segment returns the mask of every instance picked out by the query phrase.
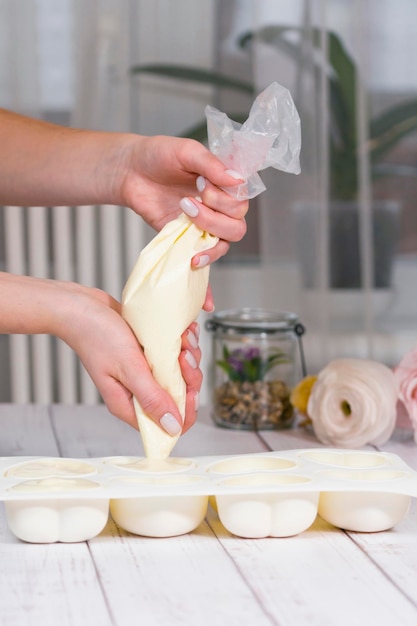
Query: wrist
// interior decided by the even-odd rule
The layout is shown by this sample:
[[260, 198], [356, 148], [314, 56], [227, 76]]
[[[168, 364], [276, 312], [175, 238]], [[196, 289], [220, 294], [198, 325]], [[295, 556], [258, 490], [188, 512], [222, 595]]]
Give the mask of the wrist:
[[139, 173], [135, 167], [134, 163], [139, 159], [137, 155], [141, 153], [143, 144], [146, 138], [142, 136], [131, 133], [106, 133], [105, 141], [109, 143], [104, 147], [101, 160], [97, 159], [98, 165], [95, 172], [98, 203], [105, 203], [122, 206], [130, 206], [131, 200], [129, 193], [130, 182], [133, 175], [138, 176]]
[[0, 273], [0, 289], [1, 299], [0, 322], [0, 332], [10, 334], [54, 334], [59, 335], [60, 324], [63, 317], [61, 313], [66, 301], [66, 291], [63, 287], [64, 283], [52, 280], [4, 273]]

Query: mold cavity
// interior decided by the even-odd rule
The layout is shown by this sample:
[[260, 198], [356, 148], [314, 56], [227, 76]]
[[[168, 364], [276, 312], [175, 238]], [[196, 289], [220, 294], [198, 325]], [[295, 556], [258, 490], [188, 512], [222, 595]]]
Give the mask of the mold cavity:
[[8, 469], [4, 475], [20, 478], [35, 478], [58, 477], [85, 476], [93, 474], [97, 472], [96, 468], [91, 464], [80, 460], [60, 458], [42, 458], [16, 465]]
[[294, 461], [282, 458], [261, 456], [241, 456], [227, 459], [216, 463], [209, 468], [209, 471], [213, 473], [230, 474], [239, 474], [244, 472], [263, 471], [272, 471], [288, 469], [296, 467], [296, 463]]
[[314, 452], [310, 452], [302, 453], [302, 457], [319, 464], [326, 465], [331, 465], [340, 467], [355, 468], [379, 467], [388, 464], [388, 459], [383, 454], [379, 453], [355, 452], [339, 452], [316, 451]]
[[195, 484], [203, 480], [201, 476], [167, 475], [162, 475], [158, 476], [122, 476], [113, 478], [108, 482], [122, 486], [125, 485], [152, 485], [156, 486], [160, 485], [164, 486], [165, 485], [182, 486], [191, 484]]
[[55, 493], [60, 492], [66, 492], [92, 489], [100, 487], [99, 483], [86, 479], [78, 478], [74, 479], [68, 478], [41, 478], [43, 479], [28, 480], [9, 488], [7, 491], [23, 493], [46, 492], [51, 492]]
[[341, 470], [327, 470], [320, 472], [320, 477], [338, 480], [344, 480], [360, 482], [380, 482], [396, 480], [405, 478], [410, 475], [402, 471], [380, 470], [367, 470], [363, 471], [359, 470], [355, 471]]
[[111, 464], [117, 467], [134, 472], [157, 473], [175, 473], [185, 471], [191, 468], [195, 465], [192, 460], [181, 458], [153, 459], [137, 457], [116, 457], [109, 460]]
[[219, 484], [223, 486], [247, 487], [254, 486], [259, 486], [264, 487], [282, 485], [282, 486], [302, 484], [310, 483], [311, 479], [308, 477], [296, 475], [259, 474], [255, 474], [253, 475], [239, 476], [222, 480]]

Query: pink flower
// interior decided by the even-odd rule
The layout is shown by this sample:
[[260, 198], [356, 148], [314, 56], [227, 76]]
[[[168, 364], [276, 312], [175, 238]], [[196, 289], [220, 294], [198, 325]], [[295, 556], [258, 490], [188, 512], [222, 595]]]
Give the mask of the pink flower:
[[394, 371], [395, 378], [399, 387], [399, 400], [403, 403], [404, 407], [407, 412], [414, 430], [414, 438], [417, 444], [417, 346], [404, 356], [397, 367]]

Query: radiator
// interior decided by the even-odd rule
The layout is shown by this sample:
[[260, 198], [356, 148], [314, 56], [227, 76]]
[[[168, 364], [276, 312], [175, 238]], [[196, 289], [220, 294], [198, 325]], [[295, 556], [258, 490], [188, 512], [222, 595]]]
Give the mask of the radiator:
[[[108, 205], [70, 207], [3, 207], [4, 223], [5, 269], [10, 273], [74, 281], [103, 289], [119, 300], [123, 286], [144, 244], [145, 236], [145, 226], [141, 218], [128, 208]], [[18, 403], [37, 403], [94, 404], [101, 401], [97, 389], [74, 352], [62, 340], [45, 335], [9, 335], [10, 401]]]

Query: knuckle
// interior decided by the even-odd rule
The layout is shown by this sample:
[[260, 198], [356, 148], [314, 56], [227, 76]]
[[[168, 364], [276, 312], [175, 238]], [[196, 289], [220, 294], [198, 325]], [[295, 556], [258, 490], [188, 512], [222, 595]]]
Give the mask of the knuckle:
[[144, 412], [151, 417], [155, 418], [158, 416], [162, 416], [166, 411], [167, 403], [162, 399], [160, 394], [157, 395], [153, 393], [144, 393], [146, 394], [141, 394], [141, 396], [138, 400], [141, 407]]

